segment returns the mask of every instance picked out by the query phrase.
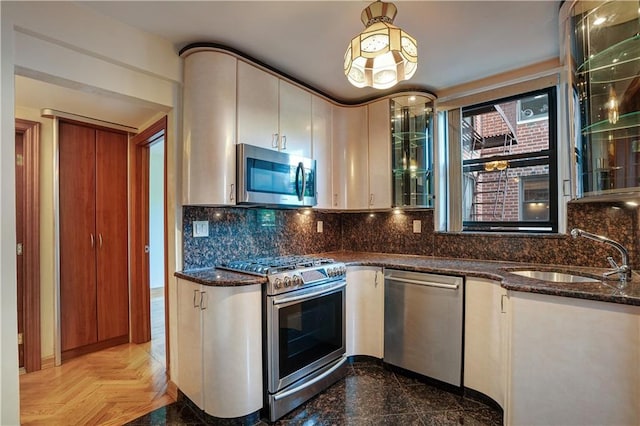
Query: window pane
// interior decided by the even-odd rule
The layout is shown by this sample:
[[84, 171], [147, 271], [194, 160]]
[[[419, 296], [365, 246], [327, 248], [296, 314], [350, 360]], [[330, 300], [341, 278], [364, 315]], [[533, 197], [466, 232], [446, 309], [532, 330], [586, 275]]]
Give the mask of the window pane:
[[464, 229], [485, 229], [489, 230], [506, 229], [520, 230], [538, 227], [547, 230], [555, 228], [556, 200], [556, 171], [550, 169], [555, 162], [554, 142], [550, 136], [555, 133], [555, 119], [550, 121], [550, 114], [554, 114], [554, 98], [552, 89], [540, 92], [466, 108], [462, 112], [463, 213]]

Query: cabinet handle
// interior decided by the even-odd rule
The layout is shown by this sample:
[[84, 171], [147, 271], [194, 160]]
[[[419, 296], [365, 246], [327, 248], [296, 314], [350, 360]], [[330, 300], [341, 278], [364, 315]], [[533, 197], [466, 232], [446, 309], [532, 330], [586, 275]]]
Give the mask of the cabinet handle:
[[334, 198], [334, 203], [333, 203], [336, 208], [338, 205], [338, 194], [336, 193], [335, 192], [333, 196]]
[[282, 150], [286, 150], [287, 148], [287, 139], [286, 135], [282, 135], [281, 139], [282, 143]]
[[501, 313], [506, 313], [505, 309], [504, 302], [506, 295], [502, 294], [504, 295], [501, 295]]
[[200, 302], [199, 307], [200, 305], [200, 310], [204, 310], [207, 309], [206, 303], [207, 299], [207, 293], [205, 292], [201, 292], [200, 295]]
[[230, 187], [230, 192], [229, 196], [230, 202], [234, 202], [235, 196], [235, 184], [231, 184]]
[[199, 293], [199, 290], [194, 290], [193, 299], [193, 307], [196, 308], [200, 306], [198, 305], [200, 304], [196, 303], [197, 294]]
[[271, 143], [272, 148], [278, 148], [278, 143], [279, 135], [278, 133], [274, 133], [272, 136], [272, 145]]
[[90, 234], [91, 248], [94, 248], [95, 242], [94, 235], [92, 233]]
[[103, 239], [101, 233], [99, 235], [99, 247], [102, 248], [103, 244]]
[[378, 276], [379, 276], [378, 272], [375, 272], [375, 276], [374, 285], [376, 288], [378, 285]]
[[369, 202], [369, 206], [373, 206], [374, 204], [374, 195], [372, 192], [370, 195]]

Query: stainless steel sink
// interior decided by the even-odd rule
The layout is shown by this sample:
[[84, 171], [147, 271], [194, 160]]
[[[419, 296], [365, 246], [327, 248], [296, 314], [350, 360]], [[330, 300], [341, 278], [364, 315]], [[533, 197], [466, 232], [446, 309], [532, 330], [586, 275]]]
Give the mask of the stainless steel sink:
[[508, 271], [511, 273], [522, 276], [546, 281], [570, 283], [583, 282], [599, 282], [600, 280], [594, 278], [553, 271], [529, 270], [519, 270], [515, 271]]

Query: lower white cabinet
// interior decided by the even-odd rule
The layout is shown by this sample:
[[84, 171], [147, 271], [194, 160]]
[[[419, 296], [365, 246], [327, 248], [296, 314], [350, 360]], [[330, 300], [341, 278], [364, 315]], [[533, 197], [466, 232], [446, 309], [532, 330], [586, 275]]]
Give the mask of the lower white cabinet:
[[178, 279], [178, 378], [177, 383], [180, 390], [209, 415], [220, 418], [231, 418], [245, 416], [261, 409], [263, 404], [262, 367], [262, 350], [261, 285], [226, 287], [200, 285], [186, 280]]
[[465, 329], [464, 362], [464, 386], [488, 396], [504, 408], [506, 387], [508, 330], [507, 291], [500, 286], [500, 282], [481, 278], [467, 277], [465, 285]]
[[384, 275], [381, 267], [352, 266], [347, 268], [346, 278], [347, 282], [346, 297], [346, 348], [347, 356], [358, 355], [366, 355], [381, 359], [383, 359], [384, 339]]
[[509, 395], [505, 416], [505, 424], [522, 425], [640, 425], [640, 307], [595, 301], [529, 293], [512, 292], [510, 296], [511, 324]]

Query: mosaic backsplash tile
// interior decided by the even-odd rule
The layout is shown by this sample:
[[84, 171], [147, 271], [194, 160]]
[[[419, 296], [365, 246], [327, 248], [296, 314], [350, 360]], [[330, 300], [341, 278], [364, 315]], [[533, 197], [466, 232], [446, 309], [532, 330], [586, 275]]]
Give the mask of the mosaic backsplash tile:
[[[575, 240], [568, 235], [468, 233], [434, 233], [433, 228], [433, 210], [405, 211], [397, 215], [392, 212], [327, 212], [311, 211], [308, 215], [296, 210], [241, 208], [216, 208], [187, 206], [183, 213], [184, 270], [214, 266], [222, 261], [260, 256], [271, 256], [293, 254], [307, 254], [340, 250], [383, 253], [409, 254], [456, 258], [599, 267], [608, 268], [607, 256], [612, 256], [617, 263], [621, 256], [608, 245], [583, 238]], [[568, 207], [567, 230], [577, 227], [618, 241], [629, 250], [632, 268], [640, 269], [640, 233], [638, 208], [615, 203], [570, 203]], [[192, 225], [193, 220], [209, 220], [209, 237], [193, 238]], [[317, 221], [323, 221], [323, 233], [317, 233]], [[421, 232], [414, 232], [414, 222]]]

